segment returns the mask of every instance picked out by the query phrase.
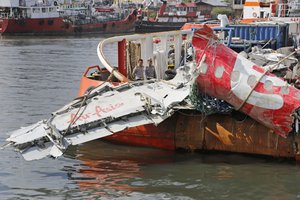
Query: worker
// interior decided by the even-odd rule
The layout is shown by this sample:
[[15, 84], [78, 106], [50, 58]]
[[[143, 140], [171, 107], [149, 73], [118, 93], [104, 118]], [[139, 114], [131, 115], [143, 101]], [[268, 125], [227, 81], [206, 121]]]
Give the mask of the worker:
[[146, 67], [145, 71], [146, 79], [149, 80], [155, 78], [156, 78], [156, 74], [154, 65], [152, 63], [152, 59], [150, 59], [152, 58], [148, 59], [148, 65]]
[[134, 80], [144, 80], [144, 75], [145, 71], [144, 70], [143, 59], [139, 59], [137, 65], [133, 70], [132, 75], [134, 78]]
[[165, 72], [165, 76], [164, 79], [166, 80], [170, 80], [174, 78], [176, 74], [176, 71], [174, 67], [174, 64], [170, 64], [169, 63], [168, 68]]

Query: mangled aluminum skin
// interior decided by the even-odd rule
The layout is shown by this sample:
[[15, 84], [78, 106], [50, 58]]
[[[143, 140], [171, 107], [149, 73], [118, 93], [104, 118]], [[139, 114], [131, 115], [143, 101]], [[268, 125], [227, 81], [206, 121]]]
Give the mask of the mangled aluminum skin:
[[[274, 130], [275, 133], [285, 137], [294, 129], [294, 121], [298, 121], [296, 112], [300, 105], [300, 91], [287, 83], [282, 79], [275, 76], [267, 71], [263, 68], [257, 65], [220, 43], [209, 27], [205, 26], [204, 28], [196, 31], [192, 41], [195, 51], [197, 64], [200, 69], [200, 74], [197, 81], [200, 91], [207, 94], [224, 100], [235, 107], [234, 108], [243, 112], [267, 127]], [[298, 127], [298, 123], [296, 122], [295, 129]]]
[[116, 86], [109, 82], [105, 82], [84, 96], [73, 101], [59, 110], [53, 113], [50, 119], [41, 121], [33, 125], [14, 131], [7, 140], [14, 147], [21, 152], [25, 160], [31, 160], [40, 159], [48, 156], [57, 157], [62, 155], [69, 145], [75, 145], [111, 135], [127, 128], [148, 124], [158, 124], [172, 115], [177, 106], [183, 107], [187, 106], [187, 108], [191, 106], [186, 100], [189, 95], [191, 87], [198, 75], [195, 63], [191, 63], [178, 69], [175, 78], [169, 81], [160, 80], [162, 81], [155, 80], [127, 83]]

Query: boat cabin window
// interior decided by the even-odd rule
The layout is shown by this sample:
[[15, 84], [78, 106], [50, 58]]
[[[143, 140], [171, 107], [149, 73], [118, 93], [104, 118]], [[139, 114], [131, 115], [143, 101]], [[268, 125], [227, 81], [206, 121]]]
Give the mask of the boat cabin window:
[[245, 0], [234, 0], [234, 5], [244, 5], [245, 4]]
[[198, 10], [194, 7], [188, 7], [188, 11], [190, 12], [194, 12]]
[[34, 13], [39, 13], [39, 8], [33, 8], [32, 11]]
[[262, 11], [260, 13], [260, 18], [264, 18], [265, 17], [264, 14], [266, 12]]

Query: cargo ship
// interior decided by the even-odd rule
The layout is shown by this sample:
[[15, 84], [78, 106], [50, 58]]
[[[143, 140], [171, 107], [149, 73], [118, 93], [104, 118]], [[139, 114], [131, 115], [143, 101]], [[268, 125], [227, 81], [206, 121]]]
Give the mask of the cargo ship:
[[155, 9], [151, 9], [151, 5], [147, 6], [146, 11], [142, 12], [139, 18], [136, 23], [136, 32], [140, 33], [153, 32], [167, 31], [178, 30], [187, 22], [196, 22], [205, 21], [204, 17], [197, 9], [196, 3], [185, 3], [183, 2], [179, 3], [175, 3], [164, 1], [157, 12]]
[[251, 0], [246, 0], [243, 9], [243, 18], [241, 22], [242, 23], [250, 23], [256, 21], [263, 21], [267, 20], [284, 21], [286, 22], [291, 21], [299, 21], [300, 15], [300, 1], [298, 0], [279, 0], [271, 1]]
[[57, 1], [28, 1], [4, 0], [0, 2], [0, 34], [5, 35], [67, 35], [89, 33], [119, 33], [134, 32], [137, 12], [133, 9], [126, 9], [121, 12], [118, 10], [111, 8], [95, 8], [91, 5], [87, 4], [82, 4], [78, 5], [72, 4], [62, 4]]

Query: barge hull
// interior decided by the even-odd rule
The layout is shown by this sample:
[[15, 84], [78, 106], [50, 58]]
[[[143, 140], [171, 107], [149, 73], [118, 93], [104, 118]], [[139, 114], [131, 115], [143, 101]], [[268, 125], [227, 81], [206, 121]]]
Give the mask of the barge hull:
[[105, 138], [104, 139], [108, 141], [131, 145], [157, 148], [169, 150], [182, 149], [192, 151], [211, 151], [230, 152], [269, 156], [281, 158], [293, 158], [297, 159], [298, 156], [296, 147], [299, 135], [295, 138], [292, 137], [284, 138], [276, 134], [270, 129], [262, 125], [249, 117], [243, 115], [241, 119], [231, 115], [217, 115], [206, 116], [200, 113], [188, 112], [184, 114], [177, 113], [157, 126], [152, 125], [148, 125], [130, 128], [119, 133]]
[[178, 23], [172, 22], [137, 22], [135, 29], [137, 33], [147, 33], [160, 32], [167, 31], [180, 30], [181, 28], [185, 23], [186, 22], [176, 22]]
[[34, 19], [27, 18], [21, 19], [0, 19], [0, 34], [3, 35], [76, 35], [86, 33], [101, 33], [105, 34], [125, 32], [134, 32], [135, 29], [136, 13], [134, 11], [124, 19], [125, 20], [104, 22], [100, 23], [80, 24], [75, 25], [68, 21], [66, 21], [61, 17], [54, 18]]
[[28, 35], [34, 35], [38, 34], [42, 35], [63, 34], [70, 33], [72, 32], [72, 28], [68, 23], [64, 23], [62, 18], [49, 18], [45, 19], [1, 19], [0, 22], [0, 33], [3, 35], [17, 35], [21, 34]]

